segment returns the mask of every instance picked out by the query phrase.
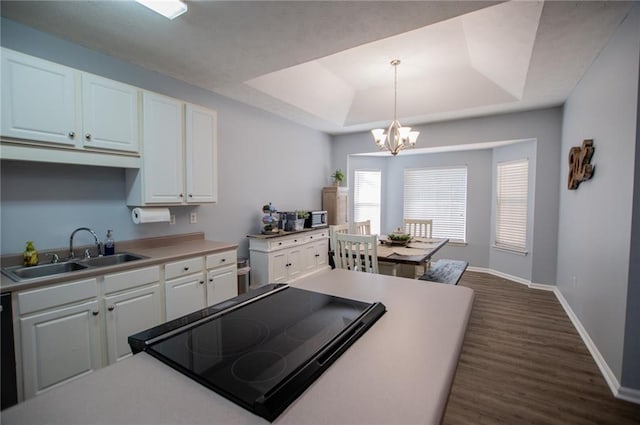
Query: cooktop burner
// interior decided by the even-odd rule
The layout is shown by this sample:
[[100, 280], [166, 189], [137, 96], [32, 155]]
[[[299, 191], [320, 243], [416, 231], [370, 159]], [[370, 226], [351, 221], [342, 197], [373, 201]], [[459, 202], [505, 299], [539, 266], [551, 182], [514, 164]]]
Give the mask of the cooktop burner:
[[289, 287], [285, 285], [268, 285], [233, 299], [129, 337], [129, 342], [134, 352], [145, 351], [204, 385], [266, 419], [273, 420], [311, 384], [329, 365], [364, 333], [386, 310], [381, 303], [367, 303]]

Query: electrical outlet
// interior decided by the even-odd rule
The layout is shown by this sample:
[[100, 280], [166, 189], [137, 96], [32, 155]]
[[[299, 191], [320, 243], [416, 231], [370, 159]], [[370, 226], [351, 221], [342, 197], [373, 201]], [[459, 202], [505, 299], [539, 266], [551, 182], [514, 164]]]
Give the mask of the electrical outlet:
[[197, 222], [197, 213], [195, 212], [191, 212], [190, 215], [190, 224], [196, 224]]
[[176, 222], [176, 218], [175, 214], [171, 214], [170, 217], [170, 224], [175, 224]]

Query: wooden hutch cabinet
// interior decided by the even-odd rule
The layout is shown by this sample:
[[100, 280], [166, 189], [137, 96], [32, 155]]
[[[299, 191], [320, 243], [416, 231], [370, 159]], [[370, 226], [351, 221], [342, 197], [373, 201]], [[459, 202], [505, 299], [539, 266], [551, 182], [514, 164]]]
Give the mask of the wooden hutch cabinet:
[[346, 187], [337, 187], [324, 187], [322, 190], [322, 200], [323, 210], [326, 210], [328, 214], [327, 220], [327, 224], [331, 225], [344, 224], [348, 222], [348, 195], [349, 189]]

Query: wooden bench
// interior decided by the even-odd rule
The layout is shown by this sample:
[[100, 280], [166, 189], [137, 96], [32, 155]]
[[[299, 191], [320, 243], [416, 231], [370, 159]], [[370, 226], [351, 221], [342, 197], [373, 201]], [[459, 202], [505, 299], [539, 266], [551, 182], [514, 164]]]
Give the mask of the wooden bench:
[[430, 268], [418, 279], [421, 280], [447, 284], [457, 285], [462, 275], [468, 266], [468, 262], [464, 261], [447, 259], [441, 259], [432, 264]]

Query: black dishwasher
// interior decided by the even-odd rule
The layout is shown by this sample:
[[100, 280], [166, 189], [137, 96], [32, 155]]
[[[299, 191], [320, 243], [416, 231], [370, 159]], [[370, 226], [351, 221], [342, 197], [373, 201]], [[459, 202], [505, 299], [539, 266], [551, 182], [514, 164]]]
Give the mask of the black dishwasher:
[[12, 317], [11, 293], [4, 293], [0, 295], [1, 304], [0, 315], [0, 335], [1, 367], [0, 373], [2, 378], [0, 387], [1, 409], [4, 409], [13, 405], [17, 404], [17, 393], [16, 370]]

